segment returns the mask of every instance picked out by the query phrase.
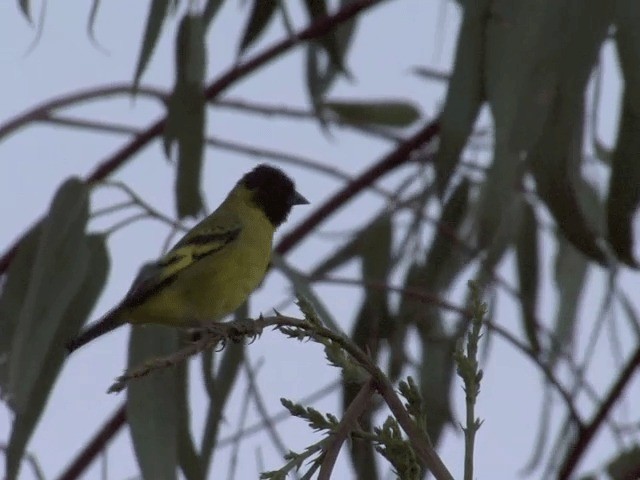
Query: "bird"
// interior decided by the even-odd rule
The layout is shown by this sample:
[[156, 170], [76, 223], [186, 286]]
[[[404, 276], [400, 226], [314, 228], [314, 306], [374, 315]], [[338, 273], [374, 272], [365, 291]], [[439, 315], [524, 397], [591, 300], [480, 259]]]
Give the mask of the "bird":
[[307, 204], [308, 200], [296, 191], [295, 184], [282, 170], [266, 164], [260, 164], [241, 178], [218, 208], [188, 231], [165, 255], [143, 267], [122, 301], [65, 345], [69, 353], [124, 324], [157, 324], [181, 328], [201, 327], [216, 321], [236, 310], [259, 285], [266, 274], [270, 261], [274, 233], [279, 226], [285, 222], [293, 206]]

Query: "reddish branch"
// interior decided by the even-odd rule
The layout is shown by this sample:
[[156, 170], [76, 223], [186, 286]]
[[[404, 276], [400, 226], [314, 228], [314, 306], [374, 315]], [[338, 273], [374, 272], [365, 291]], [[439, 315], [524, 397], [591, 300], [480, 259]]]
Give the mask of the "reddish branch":
[[[209, 100], [216, 97], [237, 80], [248, 75], [302, 41], [320, 37], [327, 33], [337, 25], [354, 17], [363, 11], [377, 4], [379, 0], [354, 0], [334, 14], [321, 18], [297, 34], [291, 36], [245, 62], [240, 63], [208, 86], [205, 91], [205, 97]], [[437, 126], [431, 125], [425, 139], [420, 142], [418, 134], [401, 145], [398, 149], [332, 198], [294, 231], [289, 234], [280, 245], [279, 251], [283, 253], [291, 248], [318, 224], [345, 202], [385, 173], [405, 161], [411, 151], [432, 138], [437, 132]], [[105, 178], [129, 160], [156, 137], [162, 134], [166, 121], [166, 116], [155, 122], [103, 162], [84, 180], [89, 184]], [[126, 422], [125, 410], [123, 405], [96, 435], [61, 477], [66, 480], [77, 478]], [[5, 272], [14, 256], [20, 243], [24, 239], [24, 234], [7, 251], [0, 259], [0, 273]], [[7, 133], [16, 128], [11, 121]], [[56, 108], [54, 103], [49, 105], [50, 109]], [[425, 135], [424, 129], [421, 133]]]
[[[238, 64], [209, 85], [205, 90], [205, 99], [210, 100], [216, 97], [236, 81], [252, 73], [259, 68], [303, 41], [320, 37], [332, 30], [335, 26], [356, 16], [363, 11], [377, 4], [380, 0], [354, 0], [334, 14], [319, 19], [295, 35], [292, 35], [246, 61]], [[163, 132], [167, 117], [163, 117], [154, 123], [102, 163], [91, 173], [85, 179], [89, 184], [104, 179]], [[23, 234], [5, 253], [0, 260], [0, 273], [4, 272], [15, 255], [18, 246], [23, 239]], [[19, 120], [24, 116], [20, 116], [2, 129], [5, 134], [16, 128], [16, 122], [23, 125]], [[49, 109], [55, 108], [57, 102], [49, 102]]]
[[616, 404], [623, 392], [635, 373], [640, 369], [640, 344], [636, 349], [602, 403], [594, 415], [593, 419], [587, 424], [585, 428], [579, 431], [578, 436], [575, 443], [566, 456], [562, 465], [559, 470], [558, 480], [568, 480], [577, 466], [604, 421], [605, 421], [614, 405]]
[[83, 450], [69, 466], [65, 472], [60, 476], [58, 480], [72, 480], [78, 478], [91, 463], [96, 456], [102, 451], [110, 440], [120, 429], [126, 423], [126, 412], [125, 407], [123, 404], [108, 421], [103, 426], [100, 430]]

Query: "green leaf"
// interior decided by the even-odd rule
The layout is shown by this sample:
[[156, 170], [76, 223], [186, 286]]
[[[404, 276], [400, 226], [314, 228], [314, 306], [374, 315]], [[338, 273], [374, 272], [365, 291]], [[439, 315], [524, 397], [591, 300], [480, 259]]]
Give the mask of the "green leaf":
[[612, 460], [608, 463], [606, 470], [609, 476], [613, 480], [632, 480], [637, 479], [640, 472], [640, 445], [636, 444], [621, 452]]
[[[15, 330], [18, 324], [20, 313], [25, 303], [25, 298], [28, 292], [31, 274], [39, 244], [42, 231], [42, 222], [38, 222], [31, 230], [26, 233], [18, 248], [16, 255], [10, 264], [5, 276], [5, 280], [0, 291], [0, 329], [3, 333], [0, 337], [0, 357], [9, 358], [13, 341]], [[0, 396], [11, 402], [10, 395], [8, 390], [9, 362], [0, 362]]]
[[[60, 325], [48, 349], [43, 367], [40, 371], [27, 401], [15, 415], [7, 452], [7, 479], [16, 478], [19, 472], [20, 461], [23, 456], [28, 441], [43, 411], [52, 388], [66, 355], [63, 346], [66, 340], [75, 334], [86, 320], [94, 306], [105, 284], [109, 268], [109, 258], [103, 236], [91, 235], [86, 240], [86, 245], [89, 251], [90, 258], [85, 280], [81, 288], [68, 306], [64, 320]], [[23, 263], [29, 253], [33, 260], [35, 249], [29, 247], [29, 243], [39, 239], [38, 235], [28, 235], [26, 248], [18, 253], [11, 265]]]
[[[393, 335], [396, 323], [389, 313], [388, 296], [387, 291], [365, 285], [365, 297], [355, 320], [351, 337], [354, 343], [367, 352], [373, 363], [377, 362], [382, 341]], [[362, 277], [364, 282], [373, 282], [379, 285], [386, 285], [391, 268], [393, 231], [391, 217], [387, 214], [383, 214], [363, 230], [354, 241], [362, 260]], [[358, 478], [378, 478], [375, 457], [374, 445], [370, 442], [354, 438], [351, 443], [351, 459]], [[343, 372], [343, 409], [346, 410], [359, 392], [361, 385], [356, 383]], [[373, 411], [368, 410], [359, 417], [360, 428], [371, 432]]]
[[558, 294], [557, 307], [553, 332], [554, 341], [549, 352], [548, 364], [552, 368], [562, 351], [571, 352], [574, 338], [577, 311], [584, 288], [588, 266], [587, 258], [571, 244], [558, 234], [557, 238], [558, 246], [555, 257], [554, 274], [556, 287]]
[[[330, 35], [334, 35], [336, 50], [332, 57], [317, 41], [308, 42], [306, 54], [306, 73], [307, 87], [311, 102], [321, 125], [325, 126], [321, 108], [323, 98], [338, 77], [340, 73], [350, 76], [343, 66], [343, 61], [350, 47], [356, 27], [357, 16], [336, 27]], [[315, 14], [322, 16], [321, 9], [326, 10], [326, 5], [320, 5], [314, 0], [305, 0], [308, 2], [307, 9], [313, 19]], [[342, 7], [348, 4], [353, 0], [340, 0], [340, 6]], [[340, 61], [332, 61], [336, 56], [340, 57]], [[328, 40], [329, 44], [325, 41], [325, 47], [334, 41]], [[329, 50], [334, 51], [331, 45]]]
[[463, 241], [461, 229], [464, 221], [469, 213], [469, 196], [470, 184], [466, 177], [456, 187], [444, 206], [437, 226], [437, 230], [422, 263], [421, 272], [421, 286], [433, 292], [445, 291], [471, 259], [471, 255], [465, 251], [464, 245], [456, 243], [456, 239]]
[[149, 11], [142, 44], [134, 77], [132, 89], [134, 96], [137, 91], [141, 77], [147, 66], [160, 35], [161, 30], [169, 10], [170, 0], [152, 0]]
[[[443, 327], [441, 313], [437, 306], [433, 306], [409, 294], [401, 295], [397, 317], [409, 325], [415, 325], [419, 335], [421, 350], [421, 358], [419, 365], [420, 390], [429, 419], [427, 423], [427, 430], [432, 441], [436, 444], [440, 438], [445, 425], [453, 420], [450, 404], [450, 392], [455, 372], [453, 356], [453, 342], [447, 336]], [[440, 279], [426, 277], [437, 273], [437, 271], [429, 270], [426, 264], [418, 263], [410, 266], [404, 281], [403, 288], [408, 291], [424, 292], [426, 294], [437, 294], [437, 291], [429, 290], [432, 284], [444, 284]]]
[[279, 4], [278, 0], [254, 0], [251, 13], [243, 34], [242, 37], [239, 48], [239, 54], [241, 54], [255, 42], [264, 32], [269, 24], [275, 13]]
[[197, 215], [203, 208], [201, 188], [201, 179], [204, 143], [205, 121], [205, 101], [203, 87], [206, 57], [203, 22], [200, 16], [185, 15], [180, 23], [176, 44], [176, 83], [168, 104], [167, 122], [164, 134], [165, 151], [168, 157], [174, 140], [178, 142], [178, 159], [176, 185], [177, 211], [180, 218]]
[[27, 403], [41, 370], [46, 362], [46, 354], [50, 349], [60, 327], [65, 321], [65, 314], [69, 305], [82, 286], [87, 271], [90, 253], [86, 244], [85, 229], [88, 217], [88, 191], [85, 183], [75, 177], [63, 183], [56, 193], [47, 216], [43, 221], [42, 228], [29, 279], [29, 285], [24, 297], [24, 304], [20, 311], [12, 342], [8, 382], [8, 390], [14, 409], [19, 412]]
[[206, 4], [202, 14], [204, 22], [205, 28], [207, 30], [212, 21], [215, 17], [223, 3], [224, 0], [208, 0]]
[[[326, 52], [331, 63], [338, 72], [348, 73], [343, 62], [346, 49], [344, 44], [340, 45], [337, 36], [337, 28], [319, 38], [318, 41]], [[328, 14], [326, 0], [303, 0], [311, 23], [328, 16]], [[343, 1], [342, 5], [350, 2]]]
[[539, 299], [539, 280], [540, 276], [538, 226], [534, 210], [528, 202], [523, 202], [522, 216], [516, 242], [517, 269], [521, 299], [520, 303], [522, 314], [524, 330], [530, 345], [534, 352], [540, 352], [540, 345], [538, 337], [538, 325], [536, 312]]
[[199, 480], [205, 477], [201, 467], [200, 460], [194, 442], [193, 435], [191, 429], [191, 423], [189, 401], [189, 362], [183, 362], [176, 366], [179, 370], [177, 375], [178, 379], [177, 393], [178, 435], [177, 443], [178, 453], [178, 461], [182, 472], [186, 480]]
[[600, 245], [601, 240], [581, 209], [579, 197], [576, 191], [579, 187], [583, 144], [584, 98], [587, 82], [612, 19], [615, 3], [603, 1], [583, 5], [565, 4], [561, 17], [562, 42], [550, 48], [555, 52], [558, 75], [549, 112], [529, 156], [539, 195], [551, 212], [564, 235], [586, 255], [603, 264], [607, 264], [607, 256]]
[[473, 1], [465, 8], [463, 21], [458, 38], [454, 66], [443, 110], [440, 119], [440, 135], [439, 146], [434, 163], [436, 169], [438, 189], [442, 197], [458, 163], [460, 155], [474, 126], [477, 115], [485, 98], [484, 87], [485, 36], [492, 2], [488, 0]]
[[608, 233], [611, 244], [618, 257], [628, 265], [636, 268], [640, 266], [634, 254], [633, 221], [640, 202], [640, 163], [637, 158], [640, 153], [640, 95], [635, 87], [640, 81], [640, 33], [637, 26], [640, 21], [640, 10], [637, 3], [626, 0], [617, 3], [616, 16], [616, 44], [625, 84], [618, 135], [612, 160], [612, 170], [609, 183], [609, 197], [607, 206], [608, 216]]
[[[162, 480], [173, 480], [177, 479], [178, 453], [178, 439], [179, 369], [174, 366], [155, 371], [130, 383], [127, 392], [127, 417], [135, 453], [143, 478]], [[178, 332], [172, 328], [154, 325], [133, 326], [129, 345], [129, 368], [135, 367], [146, 361], [173, 353], [179, 348]]]
[[342, 121], [353, 124], [378, 125], [392, 127], [408, 127], [421, 117], [420, 111], [413, 103], [409, 102], [388, 100], [389, 101], [382, 100], [380, 101], [331, 101], [323, 102], [323, 107], [331, 111], [339, 117]]

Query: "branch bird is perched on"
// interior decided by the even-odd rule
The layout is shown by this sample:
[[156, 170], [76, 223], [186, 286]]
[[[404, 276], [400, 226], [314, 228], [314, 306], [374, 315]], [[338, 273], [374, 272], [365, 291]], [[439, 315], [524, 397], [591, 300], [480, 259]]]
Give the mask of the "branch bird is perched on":
[[217, 320], [237, 309], [264, 278], [271, 257], [273, 233], [287, 218], [293, 206], [310, 203], [296, 191], [294, 182], [280, 170], [263, 164], [244, 175], [217, 209], [191, 229], [165, 256], [144, 268], [123, 300], [103, 317], [89, 326], [67, 345], [67, 350], [71, 352], [98, 337], [128, 322], [134, 324], [152, 323], [179, 327], [200, 326]]

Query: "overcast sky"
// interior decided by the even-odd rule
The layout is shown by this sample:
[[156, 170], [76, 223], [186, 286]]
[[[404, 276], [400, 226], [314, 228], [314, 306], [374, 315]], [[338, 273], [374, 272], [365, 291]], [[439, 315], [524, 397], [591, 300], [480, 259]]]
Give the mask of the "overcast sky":
[[[86, 28], [90, 2], [48, 2], [41, 39], [32, 47], [36, 33], [19, 14], [16, 0], [0, 2], [0, 66], [4, 94], [0, 103], [0, 123], [42, 101], [85, 88], [131, 81], [135, 67], [149, 2], [101, 2], [95, 29], [99, 49], [88, 38]], [[461, 13], [454, 2], [402, 0], [380, 6], [364, 15], [348, 63], [357, 80], [352, 84], [341, 81], [333, 91], [337, 97], [398, 97], [416, 100], [427, 118], [436, 113], [444, 98], [444, 86], [426, 82], [410, 74], [411, 67], [427, 65], [442, 70], [450, 68]], [[69, 175], [84, 175], [128, 141], [125, 136], [34, 125], [0, 142], [0, 187], [3, 227], [0, 231], [0, 250], [4, 251], [47, 207], [58, 185]], [[125, 398], [104, 392], [125, 365], [128, 331], [128, 327], [101, 339], [69, 358], [29, 447], [49, 478], [55, 477]], [[491, 349], [476, 413], [485, 421], [478, 435], [476, 478], [514, 479], [532, 450], [542, 396], [540, 375], [527, 360], [496, 339]], [[393, 145], [336, 130], [329, 136], [320, 133], [315, 123], [256, 117], [222, 110], [209, 110], [208, 131], [219, 138], [301, 154], [354, 174], [362, 171]], [[264, 361], [257, 378], [270, 412], [280, 411], [279, 397], [297, 399], [336, 379], [337, 370], [327, 366], [321, 349], [313, 344], [292, 342], [275, 333], [267, 333], [247, 349], [253, 364]], [[120, 299], [141, 263], [159, 255], [167, 229], [150, 220], [140, 222], [108, 238], [113, 262], [107, 286], [92, 317], [96, 318]], [[304, 62], [299, 48], [228, 91], [227, 96], [275, 104], [304, 106], [308, 104], [303, 78]], [[173, 168], [165, 159], [160, 142], [155, 141], [114, 175], [132, 186], [142, 197], [168, 214], [174, 214]], [[207, 79], [211, 79], [234, 63], [236, 47], [246, 13], [246, 2], [228, 1], [216, 20], [208, 38], [209, 57]], [[122, 97], [67, 111], [68, 115], [146, 127], [164, 112], [155, 101]], [[207, 151], [203, 186], [209, 208], [216, 206], [236, 180], [257, 163], [257, 159], [212, 149]], [[329, 177], [281, 164], [297, 182], [299, 191], [312, 201], [312, 206], [296, 208], [279, 235], [289, 230], [342, 184]], [[173, 47], [177, 17], [167, 24], [142, 83], [170, 90], [173, 82]], [[320, 228], [324, 232], [349, 232], [379, 210], [383, 201], [369, 192], [349, 204]], [[265, 434], [248, 438], [236, 478], [255, 478], [260, 461], [266, 470], [283, 465]], [[316, 290], [347, 331], [362, 296], [352, 287], [322, 286]], [[127, 430], [123, 430], [107, 450], [108, 479], [125, 479], [138, 473]], [[615, 63], [609, 51], [600, 132], [609, 143], [614, 131], [619, 89]], [[287, 297], [287, 283], [274, 273], [252, 299], [252, 313], [266, 312]], [[335, 237], [315, 237], [304, 241], [287, 259], [302, 271], [327, 252]], [[440, 452], [456, 478], [462, 477], [463, 437], [449, 429]], [[280, 430], [288, 448], [299, 451], [319, 439], [296, 419], [285, 422]], [[605, 343], [598, 351], [591, 377], [599, 389], [608, 387], [614, 367]], [[595, 468], [614, 448], [609, 434], [599, 436], [582, 468]], [[603, 275], [591, 275], [590, 301], [580, 312], [591, 322], [603, 294]], [[244, 381], [235, 388], [222, 437], [234, 432], [245, 390]], [[499, 302], [496, 319], [515, 332], [519, 313], [508, 300]], [[192, 403], [193, 426], [198, 439], [206, 402], [201, 387], [195, 387]], [[123, 198], [105, 188], [93, 196], [94, 206], [103, 206]], [[11, 417], [8, 409], [0, 405], [0, 442], [8, 439]], [[277, 20], [255, 51], [283, 37], [282, 25]], [[226, 477], [229, 447], [217, 456], [212, 471]], [[316, 404], [319, 409], [340, 415], [339, 400], [334, 395]], [[541, 317], [553, 313], [553, 285], [547, 285], [542, 297], [547, 301]], [[336, 478], [349, 478], [348, 454], [341, 452]], [[343, 276], [358, 277], [359, 265], [352, 263], [339, 272]], [[460, 418], [464, 397], [458, 383], [453, 391]], [[387, 178], [383, 184], [393, 187], [408, 171]], [[99, 232], [114, 221], [92, 221], [91, 228]], [[86, 478], [99, 478], [100, 468], [96, 461]], [[290, 2], [294, 18], [303, 18], [297, 2]], [[503, 266], [506, 275], [513, 277], [511, 258]], [[247, 425], [260, 418], [252, 407]], [[23, 468], [21, 478], [32, 479], [30, 468]], [[197, 380], [200, 366], [193, 363], [192, 376]], [[545, 244], [545, 254], [553, 253], [549, 244]], [[284, 311], [296, 315], [295, 307]], [[32, 5], [36, 13], [41, 2]]]

